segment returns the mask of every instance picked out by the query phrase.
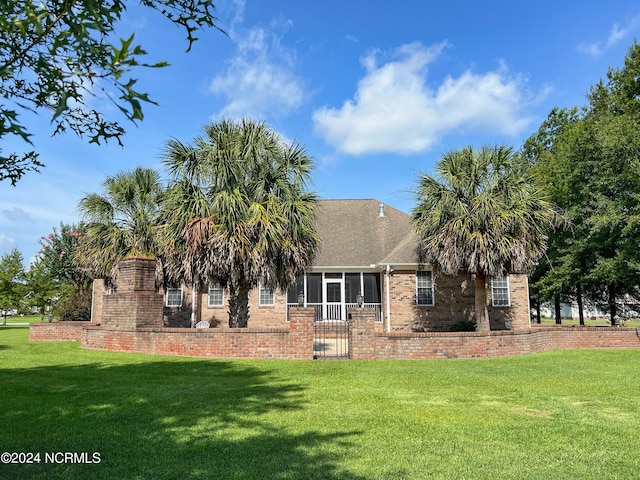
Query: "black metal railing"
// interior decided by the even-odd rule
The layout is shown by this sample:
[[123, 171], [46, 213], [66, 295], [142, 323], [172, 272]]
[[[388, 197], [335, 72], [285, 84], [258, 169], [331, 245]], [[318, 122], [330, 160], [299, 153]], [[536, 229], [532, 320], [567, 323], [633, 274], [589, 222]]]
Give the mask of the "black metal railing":
[[345, 359], [349, 358], [349, 321], [333, 320], [314, 321], [314, 359]]

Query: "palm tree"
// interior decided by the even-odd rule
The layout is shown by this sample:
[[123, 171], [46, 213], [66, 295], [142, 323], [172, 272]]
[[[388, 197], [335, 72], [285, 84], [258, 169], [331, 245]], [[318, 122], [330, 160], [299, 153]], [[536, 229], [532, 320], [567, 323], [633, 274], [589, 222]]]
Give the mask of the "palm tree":
[[308, 190], [313, 161], [298, 143], [287, 144], [264, 123], [244, 119], [240, 121], [224, 120], [204, 127], [204, 136], [196, 138], [192, 145], [173, 140], [166, 145], [164, 162], [172, 178], [163, 207], [164, 242], [168, 278], [174, 281], [186, 281], [198, 286], [214, 281], [229, 289], [229, 326], [246, 327], [249, 319], [248, 292], [260, 284], [272, 290], [289, 287], [313, 260], [319, 242], [315, 231], [316, 195]]
[[87, 195], [79, 201], [79, 209], [86, 223], [86, 233], [80, 240], [74, 258], [79, 265], [92, 273], [94, 277], [112, 277], [118, 261], [123, 258], [135, 256], [156, 257], [158, 252], [157, 243], [159, 205], [164, 191], [159, 174], [152, 169], [138, 167], [132, 171], [122, 172], [108, 178], [103, 182], [104, 194], [91, 193]]
[[546, 251], [548, 230], [556, 218], [555, 209], [541, 189], [536, 187], [526, 172], [516, 161], [512, 148], [504, 146], [484, 146], [479, 149], [468, 147], [446, 153], [436, 166], [436, 178], [422, 174], [417, 192], [418, 204], [412, 212], [413, 222], [420, 239], [420, 254], [423, 261], [428, 262], [446, 274], [470, 273], [475, 275], [475, 315], [477, 331], [490, 331], [487, 307], [486, 290], [487, 276], [500, 276], [510, 272], [527, 272]]

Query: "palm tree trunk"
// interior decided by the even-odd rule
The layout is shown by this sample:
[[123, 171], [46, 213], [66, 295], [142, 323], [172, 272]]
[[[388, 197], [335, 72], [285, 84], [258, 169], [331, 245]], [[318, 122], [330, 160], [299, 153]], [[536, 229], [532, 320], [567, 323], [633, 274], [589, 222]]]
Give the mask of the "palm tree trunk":
[[230, 298], [229, 301], [229, 327], [234, 328], [245, 328], [248, 326], [249, 312], [249, 294], [250, 288], [243, 278], [236, 282], [230, 282], [229, 287]]
[[556, 324], [560, 324], [562, 323], [561, 316], [561, 306], [560, 295], [555, 295], [554, 298], [555, 318], [555, 322]]
[[478, 332], [486, 332], [490, 331], [490, 326], [486, 298], [486, 275], [482, 270], [478, 269], [476, 272], [475, 283], [475, 289], [474, 293], [475, 297], [475, 308], [476, 330]]

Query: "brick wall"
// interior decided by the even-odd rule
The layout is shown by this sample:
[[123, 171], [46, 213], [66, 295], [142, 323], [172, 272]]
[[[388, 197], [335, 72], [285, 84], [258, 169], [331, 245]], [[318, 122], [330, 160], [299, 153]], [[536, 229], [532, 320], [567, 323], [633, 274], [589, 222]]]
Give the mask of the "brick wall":
[[[84, 348], [92, 349], [155, 354], [195, 356], [215, 358], [258, 358], [313, 359], [313, 309], [293, 309], [288, 329], [207, 329], [141, 328], [136, 331], [114, 330], [82, 322], [31, 323], [29, 337], [30, 341], [60, 341], [79, 340]], [[384, 334], [375, 332], [373, 316], [367, 317], [366, 310], [352, 316], [350, 338], [350, 351], [352, 359], [427, 359], [450, 358], [479, 358], [505, 356], [565, 349], [640, 349], [640, 329], [608, 327], [536, 327], [526, 330], [498, 331], [486, 333], [466, 332], [427, 332], [423, 333], [395, 332]]]
[[[416, 271], [401, 271], [395, 270], [391, 276], [390, 284], [391, 332], [407, 332], [416, 331], [445, 332], [450, 330], [453, 325], [459, 322], [474, 321], [474, 283], [470, 275], [448, 276], [434, 271], [434, 306], [416, 306]], [[512, 329], [529, 328], [528, 287], [526, 275], [511, 274], [509, 278], [511, 305], [507, 307], [492, 307], [491, 290], [490, 282], [487, 287], [487, 302], [491, 328], [495, 330], [505, 330], [507, 316], [512, 318]], [[383, 305], [383, 313], [387, 307]]]
[[119, 261], [117, 276], [117, 293], [110, 295], [103, 295], [102, 300], [102, 314], [100, 322], [103, 327], [110, 330], [134, 330], [141, 327], [147, 327], [162, 326], [163, 298], [162, 294], [156, 293], [155, 280], [156, 261], [142, 258], [132, 258]]
[[[127, 352], [221, 358], [267, 358], [290, 359], [313, 359], [313, 322], [314, 310], [310, 308], [297, 308], [292, 310], [291, 321], [286, 324], [286, 328], [245, 328], [241, 329], [221, 328], [198, 329], [146, 327], [124, 328], [114, 322], [108, 322], [100, 326], [89, 326], [85, 328], [82, 343], [83, 348]], [[122, 301], [134, 298], [127, 295]], [[113, 295], [115, 301], [120, 296]], [[141, 298], [139, 293], [136, 298]]]
[[[290, 340], [290, 332], [286, 330], [222, 329], [142, 328], [136, 331], [127, 331], [109, 330], [93, 327], [88, 327], [82, 343], [83, 348], [101, 350], [155, 354], [218, 358], [277, 358], [281, 359], [298, 358], [291, 355]], [[308, 358], [312, 357], [312, 347]]]
[[84, 327], [91, 324], [90, 322], [55, 322], [51, 323], [31, 323], [29, 330], [29, 341], [81, 341], [84, 336]]
[[495, 330], [501, 330], [505, 329], [505, 320], [507, 316], [512, 320], [512, 329], [517, 330], [530, 328], [530, 319], [528, 283], [528, 279], [526, 275], [520, 274], [509, 274], [510, 307], [493, 307], [491, 296], [492, 294], [490, 280], [487, 287], [488, 306], [491, 328]]
[[[474, 308], [474, 285], [470, 275], [447, 276], [434, 271], [434, 306], [417, 306], [415, 301], [416, 297], [416, 276], [414, 270], [395, 270], [391, 276], [390, 289], [391, 330], [401, 332], [422, 331], [441, 332], [450, 331], [453, 325], [460, 322], [473, 320]], [[526, 276], [511, 274], [509, 280], [511, 305], [507, 307], [492, 307], [490, 282], [487, 289], [487, 302], [492, 330], [502, 330], [506, 328], [506, 319], [510, 318], [514, 329], [529, 328], [528, 285]], [[276, 291], [274, 297], [274, 305], [264, 306], [259, 305], [259, 288], [254, 288], [250, 293], [249, 328], [287, 328], [286, 313], [286, 292]], [[224, 304], [220, 306], [209, 306], [207, 287], [196, 294], [197, 305], [195, 323], [204, 320], [210, 323], [211, 327], [220, 328], [228, 328], [228, 291], [224, 291]], [[164, 307], [164, 291], [160, 291], [163, 306], [162, 325], [166, 327], [189, 327], [191, 323], [192, 289], [183, 285], [183, 304], [179, 307]], [[387, 328], [386, 311], [386, 277], [382, 274], [382, 307], [383, 321], [375, 324], [376, 331], [382, 332]], [[97, 279], [95, 285], [93, 321], [102, 318], [104, 296], [98, 294], [99, 283]], [[156, 274], [149, 264], [145, 270], [139, 267], [132, 274], [145, 274], [151, 278]], [[142, 288], [156, 287], [148, 278], [147, 284], [132, 293], [140, 293]], [[142, 285], [142, 280], [128, 280], [129, 285]], [[127, 265], [122, 275], [126, 276], [128, 271], [134, 269], [132, 265]], [[118, 287], [118, 293], [122, 293], [122, 288]]]
[[529, 353], [537, 353], [552, 350], [577, 349], [640, 349], [640, 333], [639, 329], [611, 327], [607, 328], [589, 327], [573, 328], [564, 329], [550, 328], [536, 328], [528, 330], [500, 331], [485, 333], [468, 332], [452, 333], [424, 333], [404, 334], [400, 333], [376, 334], [375, 345], [375, 359], [426, 359], [449, 358], [482, 358], [517, 355]]
[[356, 360], [370, 360], [375, 359], [375, 346], [376, 338], [375, 334], [376, 330], [375, 325], [375, 314], [365, 309], [349, 309], [349, 358]]
[[[286, 293], [278, 291], [274, 293], [274, 305], [259, 305], [259, 288], [250, 290], [249, 299], [249, 320], [248, 327], [253, 328], [289, 328], [286, 319]], [[229, 328], [228, 305], [229, 296], [227, 288], [223, 292], [223, 305], [208, 306], [208, 286], [196, 293], [197, 305], [195, 323], [203, 320], [209, 322], [212, 328]], [[165, 307], [163, 312], [164, 326], [171, 327], [190, 327], [192, 292], [190, 287], [183, 286], [183, 304], [179, 307]], [[165, 293], [161, 291], [163, 298]]]
[[106, 293], [105, 283], [104, 279], [99, 279], [97, 278], [93, 280], [92, 295], [91, 321], [97, 323], [101, 321], [103, 309], [103, 298]]
[[302, 359], [313, 359], [314, 353], [314, 308], [294, 307], [290, 313], [290, 320], [288, 323], [290, 335], [289, 336], [289, 358]]
[[[248, 328], [288, 328], [288, 323], [286, 320], [286, 293], [276, 291], [274, 295], [274, 305], [259, 305], [259, 288], [253, 288], [249, 294], [249, 317]], [[228, 290], [225, 289], [223, 298], [224, 302], [222, 306], [208, 306], [208, 294], [207, 290], [203, 291], [199, 296], [199, 306], [200, 318], [209, 322], [212, 327], [221, 328], [228, 328]]]
[[485, 333], [469, 332], [432, 332], [418, 333], [400, 332], [384, 333], [374, 332], [374, 315], [365, 309], [352, 309], [350, 313], [350, 359], [427, 359], [450, 358], [483, 358], [516, 355], [566, 349], [615, 349], [640, 348], [640, 329], [608, 327], [540, 327], [532, 329], [506, 330]]

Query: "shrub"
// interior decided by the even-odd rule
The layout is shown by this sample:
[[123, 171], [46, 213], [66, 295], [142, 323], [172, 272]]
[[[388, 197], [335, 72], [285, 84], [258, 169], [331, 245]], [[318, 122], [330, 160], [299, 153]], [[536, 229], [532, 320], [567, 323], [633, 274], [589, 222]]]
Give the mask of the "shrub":
[[475, 331], [476, 329], [476, 325], [475, 321], [469, 320], [463, 320], [458, 322], [457, 322], [450, 327], [450, 331], [453, 332], [460, 332]]
[[63, 297], [58, 303], [55, 309], [55, 314], [59, 317], [60, 321], [90, 321], [91, 317], [91, 292], [86, 290], [69, 289]]

